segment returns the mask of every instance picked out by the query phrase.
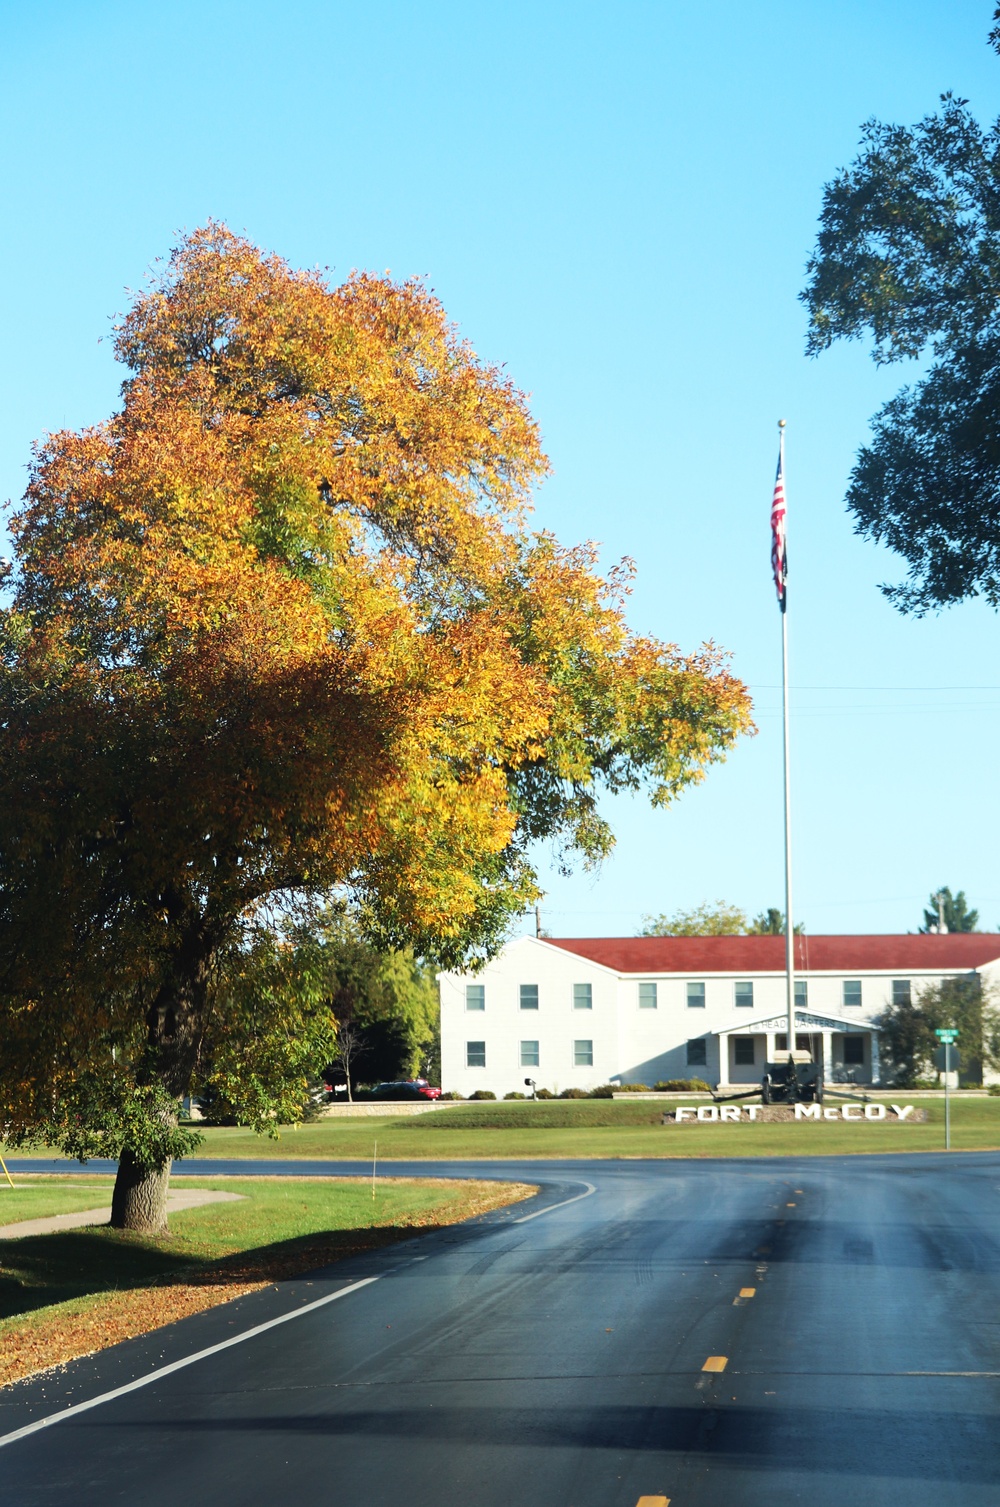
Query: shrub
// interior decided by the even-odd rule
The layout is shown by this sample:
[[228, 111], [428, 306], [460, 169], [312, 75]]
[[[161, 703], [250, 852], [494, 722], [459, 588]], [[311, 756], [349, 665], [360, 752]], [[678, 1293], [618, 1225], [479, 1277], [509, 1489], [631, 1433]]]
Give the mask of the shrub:
[[439, 1101], [464, 1101], [464, 1096], [457, 1092], [453, 1091], [441, 1092], [439, 1097]]
[[615, 1091], [615, 1086], [611, 1084], [605, 1084], [594, 1089], [590, 1092], [589, 1097], [595, 1099], [612, 1099]]
[[469, 1101], [495, 1101], [497, 1096], [493, 1091], [487, 1090], [476, 1090], [469, 1097]]
[[988, 1085], [987, 1090], [988, 1095], [996, 1097], [1000, 1096], [1000, 1083], [992, 1083]]
[[647, 1084], [639, 1082], [628, 1082], [619, 1084], [615, 1091], [624, 1093], [637, 1092], [649, 1092], [650, 1090]]
[[587, 1091], [579, 1088], [567, 1088], [560, 1093], [558, 1097], [561, 1099], [584, 1099], [589, 1097]]
[[659, 1081], [654, 1084], [654, 1092], [711, 1092], [710, 1084], [698, 1078]]
[[519, 1091], [514, 1091], [504, 1094], [504, 1100], [507, 1101], [515, 1100], [524, 1101], [527, 1096]]
[[551, 1100], [557, 1097], [552, 1091], [546, 1088], [542, 1088], [536, 1090], [536, 1098], [539, 1100]]

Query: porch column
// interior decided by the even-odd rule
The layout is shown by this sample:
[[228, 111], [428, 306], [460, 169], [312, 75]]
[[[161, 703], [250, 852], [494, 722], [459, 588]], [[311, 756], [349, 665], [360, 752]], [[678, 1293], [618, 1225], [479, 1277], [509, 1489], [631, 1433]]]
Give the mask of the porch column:
[[878, 1085], [880, 1081], [880, 1062], [878, 1040], [877, 1032], [874, 1029], [870, 1031], [870, 1046], [871, 1080], [873, 1085]]
[[831, 1030], [824, 1029], [821, 1034], [822, 1038], [822, 1066], [824, 1083], [832, 1082], [833, 1072], [832, 1039]]

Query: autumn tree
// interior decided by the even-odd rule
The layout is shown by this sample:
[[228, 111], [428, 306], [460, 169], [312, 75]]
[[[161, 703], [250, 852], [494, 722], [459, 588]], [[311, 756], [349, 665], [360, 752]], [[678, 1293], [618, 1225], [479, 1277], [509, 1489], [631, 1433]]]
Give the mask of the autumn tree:
[[597, 802], [602, 791], [645, 791], [663, 807], [750, 727], [747, 695], [712, 645], [692, 655], [628, 631], [621, 612], [628, 572], [599, 577], [592, 548], [564, 548], [526, 525], [531, 494], [548, 469], [526, 401], [502, 370], [480, 360], [424, 285], [357, 273], [336, 287], [210, 224], [184, 240], [116, 328], [116, 354], [127, 369], [120, 410], [92, 430], [53, 433], [37, 447], [25, 500], [9, 520], [16, 554], [11, 600], [0, 621], [0, 1125], [14, 1145], [43, 1134], [68, 1150], [120, 1155], [113, 1223], [133, 1228], [162, 1227], [169, 1161], [188, 1145], [176, 1108], [191, 1084], [223, 1076], [229, 1098], [247, 1094], [252, 1124], [273, 1125], [302, 1071], [302, 1035], [329, 1040], [335, 1024], [311, 978], [294, 977], [286, 928], [307, 924], [312, 908], [337, 902], [356, 916], [369, 942], [455, 967], [490, 952], [538, 894], [529, 850], [541, 838], [594, 864], [613, 843]]

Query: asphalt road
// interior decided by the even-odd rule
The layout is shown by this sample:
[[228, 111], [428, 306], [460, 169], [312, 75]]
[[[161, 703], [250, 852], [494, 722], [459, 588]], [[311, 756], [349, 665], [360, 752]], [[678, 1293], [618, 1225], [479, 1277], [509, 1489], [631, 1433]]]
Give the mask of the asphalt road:
[[[95, 1507], [118, 1502], [152, 1507], [278, 1507], [304, 1500], [359, 1507], [632, 1507], [644, 1496], [669, 1499], [672, 1507], [753, 1507], [783, 1503], [998, 1507], [1000, 1487], [1000, 1155], [991, 1154], [837, 1159], [488, 1164], [496, 1174], [546, 1184], [539, 1199], [238, 1301], [0, 1394], [1, 1436], [123, 1387], [121, 1394], [0, 1446], [0, 1500], [4, 1507]], [[387, 1164], [386, 1174], [483, 1175], [484, 1164]], [[356, 1164], [298, 1164], [303, 1172], [358, 1171]], [[276, 1172], [295, 1165], [269, 1162], [227, 1168]], [[186, 1170], [228, 1170], [213, 1161]]]

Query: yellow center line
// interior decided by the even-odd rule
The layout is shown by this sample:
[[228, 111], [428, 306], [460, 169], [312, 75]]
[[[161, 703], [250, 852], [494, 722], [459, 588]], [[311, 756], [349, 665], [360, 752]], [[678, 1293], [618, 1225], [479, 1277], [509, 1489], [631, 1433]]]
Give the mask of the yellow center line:
[[740, 1289], [739, 1296], [742, 1298], [754, 1298], [756, 1291], [756, 1287], [744, 1287]]
[[791, 1201], [786, 1203], [786, 1207], [793, 1208], [797, 1206], [795, 1202]]
[[661, 1495], [644, 1495], [638, 1499], [636, 1507], [669, 1507], [670, 1499]]
[[722, 1356], [709, 1356], [703, 1365], [702, 1372], [720, 1373], [725, 1371], [728, 1361], [728, 1357]]

